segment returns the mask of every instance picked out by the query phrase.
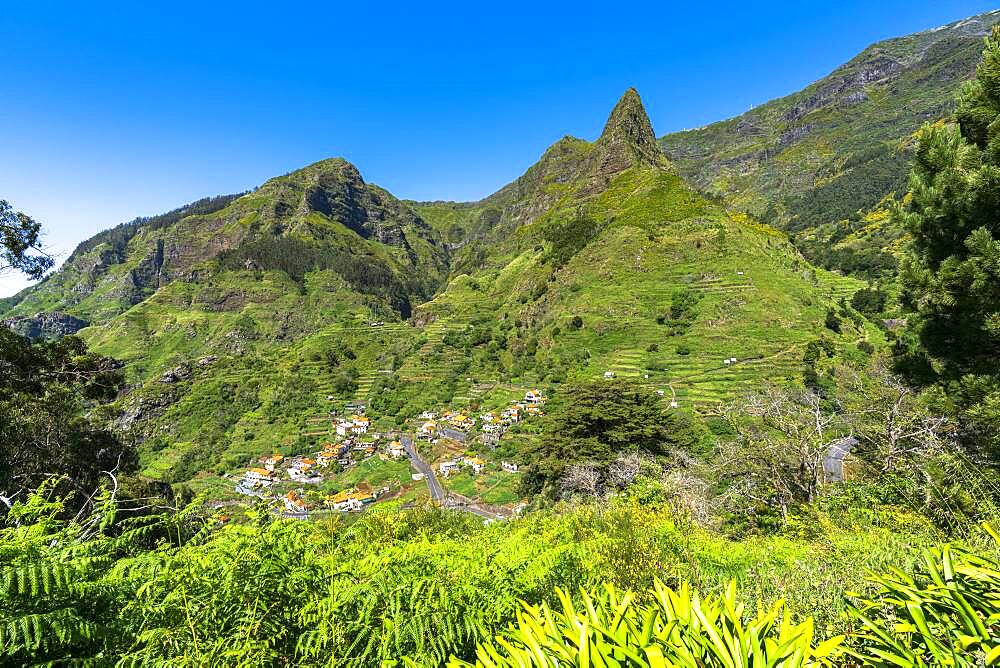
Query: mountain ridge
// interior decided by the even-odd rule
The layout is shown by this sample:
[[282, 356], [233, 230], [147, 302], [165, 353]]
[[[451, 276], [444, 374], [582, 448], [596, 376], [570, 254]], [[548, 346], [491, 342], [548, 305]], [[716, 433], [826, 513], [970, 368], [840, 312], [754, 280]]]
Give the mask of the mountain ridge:
[[685, 177], [707, 193], [727, 198], [734, 206], [794, 232], [845, 219], [875, 206], [892, 191], [901, 196], [906, 187], [908, 137], [923, 124], [949, 115], [960, 83], [972, 75], [981, 50], [981, 40], [1000, 19], [999, 9], [917, 33], [877, 42], [841, 66], [801, 90], [770, 101], [740, 115], [694, 129], [667, 134], [658, 139], [664, 151]]

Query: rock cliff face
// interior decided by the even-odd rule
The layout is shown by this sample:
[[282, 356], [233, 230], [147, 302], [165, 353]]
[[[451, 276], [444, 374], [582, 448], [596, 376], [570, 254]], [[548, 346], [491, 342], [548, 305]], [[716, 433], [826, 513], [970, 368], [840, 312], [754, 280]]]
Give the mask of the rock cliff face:
[[51, 312], [49, 313], [38, 313], [32, 316], [21, 316], [4, 319], [0, 323], [22, 336], [32, 339], [53, 339], [74, 334], [89, 324], [85, 321], [60, 312]]
[[[495, 236], [508, 234], [516, 228], [530, 224], [564, 198], [580, 203], [605, 190], [615, 176], [632, 167], [672, 168], [658, 145], [651, 123], [637, 91], [631, 87], [622, 96], [612, 110], [600, 137], [594, 143], [568, 136], [552, 145], [534, 165], [522, 176], [479, 203], [485, 210], [500, 209], [491, 230]], [[489, 231], [482, 236], [490, 238]]]
[[651, 123], [636, 89], [630, 88], [624, 94], [613, 109], [602, 133], [594, 147], [591, 167], [604, 176], [611, 176], [636, 165], [667, 166], [667, 162], [658, 145]]

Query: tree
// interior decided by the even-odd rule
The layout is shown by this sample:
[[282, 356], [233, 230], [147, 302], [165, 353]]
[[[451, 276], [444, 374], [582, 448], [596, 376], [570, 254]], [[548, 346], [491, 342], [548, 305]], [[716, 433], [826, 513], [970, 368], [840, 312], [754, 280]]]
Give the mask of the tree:
[[852, 434], [858, 441], [858, 448], [872, 467], [880, 474], [892, 474], [948, 450], [954, 429], [945, 416], [933, 413], [912, 388], [891, 372], [883, 361], [877, 360], [861, 373], [855, 372], [849, 377], [845, 413]]
[[53, 265], [54, 260], [43, 251], [40, 246], [41, 227], [39, 223], [23, 213], [15, 211], [7, 201], [0, 199], [0, 272], [15, 270], [21, 271], [34, 279], [40, 278]]
[[9, 499], [23, 490], [34, 489], [48, 478], [59, 477], [62, 482], [60, 490], [78, 493], [77, 502], [85, 503], [94, 493], [102, 476], [105, 482], [113, 482], [110, 476], [133, 469], [136, 463], [135, 452], [104, 427], [96, 409], [116, 396], [125, 383], [117, 362], [89, 352], [77, 337], [66, 337], [54, 342], [31, 342], [0, 326], [0, 496]]
[[793, 504], [814, 502], [823, 479], [823, 463], [831, 440], [842, 433], [843, 425], [840, 417], [826, 406], [820, 396], [810, 391], [797, 391], [771, 387], [761, 393], [752, 395], [727, 407], [727, 416], [738, 438], [720, 445], [719, 462], [720, 478], [728, 488], [725, 495], [731, 506], [746, 509], [747, 502], [777, 508], [786, 519]]
[[995, 456], [1000, 447], [995, 435], [981, 423], [996, 421], [991, 411], [976, 411], [1000, 396], [1000, 377], [997, 362], [1000, 351], [1000, 222], [1000, 117], [1000, 29], [996, 28], [987, 41], [975, 78], [966, 85], [960, 96], [954, 122], [926, 125], [919, 134], [910, 179], [910, 195], [892, 213], [911, 233], [912, 241], [900, 269], [901, 301], [912, 313], [908, 327], [909, 343], [901, 341], [899, 369], [909, 369], [912, 379], [939, 381], [953, 398], [966, 445]]
[[551, 402], [543, 434], [532, 454], [533, 463], [524, 479], [528, 491], [554, 494], [556, 482], [571, 464], [584, 464], [593, 466], [603, 473], [621, 452], [639, 452], [654, 455], [663, 455], [674, 449], [696, 450], [701, 441], [694, 422], [687, 414], [665, 410], [661, 397], [640, 384], [624, 380], [567, 385], [562, 388], [558, 397]]

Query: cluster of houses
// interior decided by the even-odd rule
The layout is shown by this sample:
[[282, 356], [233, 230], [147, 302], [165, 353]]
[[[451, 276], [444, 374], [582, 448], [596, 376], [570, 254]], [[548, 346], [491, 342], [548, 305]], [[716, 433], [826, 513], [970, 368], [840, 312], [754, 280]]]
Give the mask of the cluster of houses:
[[[538, 390], [529, 390], [522, 401], [515, 401], [499, 412], [486, 412], [479, 416], [478, 421], [482, 435], [482, 441], [488, 445], [495, 446], [510, 426], [530, 416], [544, 415], [543, 405], [548, 399]], [[476, 427], [477, 419], [460, 412], [446, 411], [439, 416], [432, 412], [424, 412], [418, 417], [423, 421], [416, 432], [418, 437], [434, 442], [441, 436], [452, 436], [451, 430], [457, 431], [463, 436]]]
[[388, 487], [373, 493], [365, 484], [359, 484], [358, 486], [332, 494], [326, 495], [323, 499], [321, 504], [309, 504], [302, 490], [293, 490], [284, 495], [282, 499], [286, 512], [293, 514], [302, 514], [314, 509], [318, 505], [331, 510], [344, 512], [359, 511], [376, 501], [378, 497], [387, 492]]
[[[276, 484], [289, 482], [304, 485], [316, 485], [323, 482], [325, 472], [332, 467], [346, 469], [377, 454], [382, 459], [397, 459], [406, 456], [406, 450], [398, 440], [392, 440], [383, 447], [378, 446], [384, 434], [369, 432], [370, 420], [361, 413], [334, 421], [333, 427], [340, 439], [326, 443], [320, 451], [308, 456], [287, 457], [281, 454], [268, 455], [261, 458], [258, 464], [247, 469], [236, 485], [235, 491], [244, 495], [277, 500], [283, 504], [286, 511], [293, 514], [306, 512], [309, 508], [302, 489], [293, 490], [281, 495], [271, 490]], [[377, 495], [362, 485], [327, 496], [321, 502], [326, 508], [342, 511], [358, 510], [375, 501]]]

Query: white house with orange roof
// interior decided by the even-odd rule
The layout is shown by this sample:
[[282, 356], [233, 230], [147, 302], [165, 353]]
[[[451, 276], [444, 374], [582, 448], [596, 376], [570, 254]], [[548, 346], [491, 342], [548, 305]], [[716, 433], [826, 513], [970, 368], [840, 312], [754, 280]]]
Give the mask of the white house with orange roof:
[[475, 456], [470, 457], [464, 457], [462, 461], [467, 466], [472, 469], [473, 473], [477, 475], [485, 469], [486, 462], [480, 458]]
[[396, 459], [400, 458], [406, 455], [406, 450], [403, 446], [398, 440], [393, 440], [395, 441], [390, 442], [387, 449], [388, 454], [392, 457]]
[[299, 513], [307, 511], [307, 505], [305, 500], [299, 496], [297, 492], [293, 490], [288, 492], [284, 497], [284, 501], [285, 507], [288, 512]]
[[284, 456], [280, 454], [273, 454], [268, 456], [263, 457], [261, 461], [262, 461], [264, 468], [270, 471], [274, 471], [277, 466], [284, 460]]
[[250, 488], [265, 487], [269, 487], [276, 482], [276, 478], [274, 472], [265, 468], [254, 467], [247, 470], [244, 475], [243, 484]]
[[525, 395], [524, 401], [529, 404], [539, 404], [544, 403], [547, 399], [539, 390], [535, 389], [528, 391]]

